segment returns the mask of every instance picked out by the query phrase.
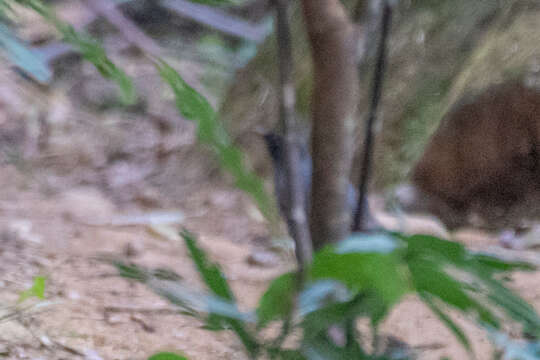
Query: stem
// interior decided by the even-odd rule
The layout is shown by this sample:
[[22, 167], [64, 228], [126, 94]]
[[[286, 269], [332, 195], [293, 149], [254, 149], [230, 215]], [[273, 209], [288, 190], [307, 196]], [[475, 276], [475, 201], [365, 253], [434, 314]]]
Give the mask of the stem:
[[276, 11], [277, 36], [279, 60], [280, 90], [279, 94], [280, 112], [280, 121], [285, 133], [285, 173], [288, 192], [290, 196], [290, 205], [286, 210], [286, 215], [289, 225], [289, 230], [296, 246], [296, 254], [299, 270], [299, 276], [302, 280], [305, 264], [311, 261], [313, 250], [305, 206], [306, 202], [300, 170], [299, 138], [298, 131], [299, 125], [295, 115], [295, 88], [293, 78], [293, 63], [290, 30], [288, 20], [288, 0], [273, 0]]
[[363, 206], [367, 196], [367, 189], [371, 171], [374, 137], [373, 130], [378, 108], [382, 93], [382, 87], [386, 61], [386, 49], [387, 41], [392, 15], [392, 9], [387, 0], [384, 0], [381, 28], [381, 32], [374, 75], [370, 106], [365, 134], [364, 144], [363, 159], [360, 174], [360, 180], [358, 190], [359, 195], [353, 222], [352, 231], [358, 232], [363, 230], [367, 207]]

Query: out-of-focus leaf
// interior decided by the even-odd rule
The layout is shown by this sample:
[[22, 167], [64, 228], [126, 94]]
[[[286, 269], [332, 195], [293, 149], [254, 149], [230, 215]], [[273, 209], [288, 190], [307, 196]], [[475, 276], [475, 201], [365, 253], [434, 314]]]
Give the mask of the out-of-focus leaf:
[[64, 41], [72, 45], [76, 51], [80, 53], [82, 57], [92, 63], [101, 74], [105, 78], [115, 81], [120, 88], [123, 102], [127, 104], [133, 104], [136, 100], [136, 93], [131, 80], [127, 74], [119, 68], [108, 58], [104, 49], [97, 41], [88, 35], [77, 31], [69, 24], [61, 20], [43, 3], [39, 0], [13, 0], [18, 3], [34, 10], [50, 23], [61, 33]]
[[118, 271], [120, 276], [125, 278], [139, 281], [145, 283], [151, 276], [148, 270], [136, 265], [132, 264], [128, 264], [119, 259], [103, 257], [100, 259], [114, 266]]
[[171, 352], [160, 352], [149, 357], [148, 360], [189, 360], [185, 357]]
[[146, 283], [152, 290], [168, 300], [172, 303], [188, 311], [192, 312], [211, 314], [217, 315], [223, 318], [234, 319], [247, 322], [254, 322], [254, 316], [240, 311], [235, 304], [224, 299], [208, 295], [190, 288], [177, 281], [160, 280], [156, 279], [151, 279]]
[[313, 338], [317, 337], [322, 333], [326, 332], [333, 325], [345, 323], [345, 321], [350, 320], [363, 315], [369, 315], [373, 309], [369, 308], [373, 302], [367, 300], [370, 295], [357, 295], [357, 296], [351, 300], [346, 302], [334, 303], [318, 309], [305, 315], [301, 324], [303, 331], [303, 335], [304, 339]]
[[511, 318], [516, 321], [523, 323], [526, 331], [531, 332], [538, 337], [540, 337], [540, 319], [533, 307], [521, 298], [495, 280], [489, 278], [485, 280], [487, 285], [487, 297], [491, 302], [502, 310]]
[[[456, 308], [463, 312], [473, 315], [480, 324], [491, 328], [498, 329], [503, 316], [522, 324], [525, 330], [536, 335], [540, 334], [540, 318], [533, 308], [522, 299], [504, 286], [493, 276], [513, 270], [531, 270], [532, 266], [522, 262], [507, 262], [490, 255], [473, 253], [466, 250], [462, 245], [433, 237], [424, 235], [405, 236], [400, 234], [395, 234], [408, 244], [404, 251], [404, 257], [410, 270], [411, 278], [416, 289], [421, 294], [423, 299], [437, 299], [441, 301], [441, 305], [437, 307], [437, 311], [444, 312], [443, 305]], [[441, 320], [459, 337], [459, 333], [452, 328], [452, 324], [444, 320], [438, 313]]]
[[232, 144], [225, 130], [219, 121], [213, 109], [206, 99], [184, 81], [175, 69], [162, 60], [157, 60], [155, 65], [164, 81], [169, 84], [174, 94], [177, 108], [183, 116], [197, 124], [199, 141], [210, 146], [218, 158], [220, 165], [234, 177], [236, 186], [251, 196], [262, 213], [273, 226], [277, 223], [277, 210], [275, 202], [265, 191], [262, 180], [252, 172], [247, 169], [244, 162], [242, 152]]
[[[200, 275], [205, 283], [212, 292], [219, 297], [233, 304], [235, 303], [233, 294], [225, 278], [217, 265], [209, 262], [204, 251], [197, 246], [195, 238], [188, 232], [184, 230], [181, 234]], [[244, 324], [240, 321], [229, 317], [223, 319], [222, 323], [226, 323], [238, 336], [249, 354], [254, 357], [259, 351], [259, 345], [256, 339], [245, 329]], [[214, 327], [219, 324], [219, 319], [213, 316], [210, 326]], [[212, 313], [215, 315], [218, 313]]]
[[273, 281], [268, 288], [260, 300], [256, 311], [258, 320], [257, 327], [261, 328], [268, 324], [271, 321], [277, 319], [282, 319], [292, 311], [294, 304], [294, 299], [296, 292], [296, 273], [291, 272], [282, 275]]
[[435, 304], [430, 296], [426, 294], [420, 294], [422, 298], [426, 304], [447, 327], [449, 329], [468, 352], [471, 353], [472, 351], [469, 340], [462, 329], [441, 309]]
[[224, 276], [218, 266], [208, 261], [207, 257], [204, 251], [197, 246], [194, 236], [185, 230], [180, 234], [184, 240], [189, 251], [190, 255], [196, 266], [198, 271], [207, 287], [216, 295], [224, 299], [229, 300], [234, 302], [234, 296]]
[[306, 360], [306, 357], [298, 350], [293, 350], [273, 349], [268, 349], [268, 353], [270, 354], [271, 358], [271, 359], [290, 360]]
[[532, 264], [526, 262], [518, 261], [507, 261], [503, 260], [491, 255], [482, 253], [477, 253], [472, 257], [485, 269], [494, 272], [527, 271], [532, 271], [536, 270], [536, 266]]
[[466, 289], [462, 283], [441, 270], [436, 262], [422, 259], [417, 259], [413, 262], [409, 263], [409, 268], [411, 272], [413, 282], [418, 292], [423, 293], [427, 293], [440, 299], [445, 303], [454, 307], [464, 312], [477, 316], [478, 320], [495, 328], [499, 328], [499, 322], [495, 316], [488, 307], [477, 301], [467, 294]]
[[[0, 47], [4, 50], [5, 54], [9, 60], [27, 74], [39, 82], [44, 84], [48, 84], [52, 77], [52, 73], [43, 57], [33, 51], [28, 47], [4, 24], [0, 23]], [[2, 8], [0, 4], [0, 9]]]
[[336, 252], [341, 254], [358, 252], [363, 253], [367, 253], [371, 252], [378, 253], [390, 253], [396, 250], [400, 247], [399, 239], [386, 232], [382, 232], [378, 233], [369, 233], [365, 234], [361, 233], [353, 233], [348, 238], [336, 245]]
[[[387, 244], [392, 244], [392, 239], [384, 235], [365, 238], [361, 236], [354, 235], [334, 247], [328, 247], [315, 255], [311, 269], [311, 275], [313, 279], [333, 279], [341, 282], [354, 291], [362, 291], [367, 290], [376, 292], [386, 306], [390, 306], [399, 300], [409, 289], [407, 279], [403, 273], [397, 252], [388, 252], [393, 248]], [[368, 245], [361, 244], [367, 240]]]
[[303, 316], [331, 304], [338, 302], [345, 302], [351, 300], [351, 292], [341, 282], [333, 280], [320, 280], [308, 285], [306, 289], [302, 291], [299, 297], [299, 315]]
[[22, 292], [19, 297], [18, 302], [22, 302], [31, 297], [36, 297], [42, 300], [45, 298], [45, 277], [41, 276], [36, 276], [34, 279], [32, 287]]
[[372, 359], [366, 355], [359, 346], [355, 342], [355, 346], [339, 347], [332, 343], [325, 334], [322, 334], [317, 337], [313, 338], [304, 339], [301, 350], [305, 357], [310, 360], [327, 360], [358, 359]]

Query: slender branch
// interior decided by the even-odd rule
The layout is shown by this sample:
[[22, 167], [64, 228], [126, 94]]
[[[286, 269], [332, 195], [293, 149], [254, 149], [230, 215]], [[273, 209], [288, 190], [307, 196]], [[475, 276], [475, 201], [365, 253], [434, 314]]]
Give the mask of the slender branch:
[[277, 37], [279, 60], [280, 88], [279, 96], [280, 108], [280, 119], [281, 125], [285, 132], [285, 170], [286, 184], [290, 200], [286, 215], [289, 225], [289, 230], [296, 244], [296, 252], [299, 268], [299, 273], [302, 274], [305, 264], [311, 261], [313, 251], [306, 212], [306, 196], [300, 171], [302, 167], [300, 164], [298, 122], [295, 116], [295, 90], [293, 76], [293, 64], [291, 42], [291, 37], [288, 20], [288, 0], [273, 0], [276, 11]]
[[371, 173], [371, 166], [373, 150], [374, 136], [373, 129], [382, 93], [382, 87], [386, 61], [386, 53], [387, 41], [392, 15], [392, 9], [387, 0], [383, 0], [384, 2], [377, 58], [372, 87], [371, 101], [365, 133], [363, 157], [360, 174], [360, 180], [358, 190], [359, 196], [354, 216], [353, 225], [352, 230], [356, 232], [364, 230], [367, 206], [363, 206], [367, 198], [367, 192], [368, 184]]
[[364, 0], [358, 0], [358, 1], [355, 7], [353, 15], [353, 22], [357, 24], [360, 22], [362, 17], [365, 12], [366, 5], [367, 6], [369, 6], [368, 1]]
[[142, 31], [115, 6], [117, 5], [105, 0], [85, 0], [86, 6], [95, 12], [104, 17], [114, 26], [118, 29], [125, 38], [128, 41], [150, 55], [158, 56], [163, 52], [159, 45]]
[[268, 33], [268, 28], [264, 21], [254, 24], [240, 18], [206, 5], [193, 3], [186, 0], [163, 0], [159, 2], [161, 6], [177, 14], [188, 18], [201, 24], [206, 25], [223, 33], [231, 35], [243, 39], [260, 43], [265, 39]]

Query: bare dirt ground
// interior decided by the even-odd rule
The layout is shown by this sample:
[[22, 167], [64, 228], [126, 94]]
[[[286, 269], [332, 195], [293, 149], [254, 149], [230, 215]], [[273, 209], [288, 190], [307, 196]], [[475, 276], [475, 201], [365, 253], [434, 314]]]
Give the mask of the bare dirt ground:
[[[110, 253], [126, 257], [138, 263], [150, 266], [171, 268], [189, 283], [199, 287], [197, 276], [182, 244], [155, 234], [145, 225], [124, 226], [104, 223], [85, 224], [88, 219], [116, 219], [122, 212], [99, 189], [90, 187], [69, 188], [51, 195], [46, 194], [11, 166], [2, 166], [0, 173], [0, 243], [0, 300], [3, 314], [9, 313], [20, 292], [31, 285], [32, 277], [38, 275], [47, 276], [46, 301], [43, 307], [23, 311], [16, 317], [0, 323], [0, 357], [11, 359], [142, 359], [157, 351], [164, 350], [182, 351], [192, 359], [246, 359], [238, 341], [228, 332], [213, 333], [201, 328], [201, 324], [192, 318], [176, 314], [168, 304], [139, 284], [132, 284], [115, 276], [115, 270], [93, 259], [96, 254]], [[264, 264], [249, 262], [250, 254], [261, 251], [261, 239], [265, 234], [264, 227], [246, 214], [246, 199], [233, 189], [210, 183], [188, 190], [180, 211], [186, 216], [180, 225], [198, 234], [201, 244], [215, 261], [221, 264], [241, 304], [247, 308], [254, 306], [270, 279], [293, 266], [292, 258], [286, 256], [278, 257]], [[467, 358], [466, 354], [451, 335], [420, 302], [413, 298], [408, 298], [392, 312], [384, 327], [385, 333], [394, 335], [417, 349], [421, 359], [437, 359], [443, 356], [459, 359]], [[539, 273], [516, 274], [511, 286], [540, 309]], [[480, 359], [490, 359], [489, 343], [479, 330], [461, 319]], [[493, 249], [497, 241], [484, 234], [472, 230], [460, 232], [459, 239], [478, 249]], [[436, 229], [426, 221], [411, 218], [408, 226], [426, 231]], [[533, 260], [538, 256], [531, 251], [517, 254]], [[380, 214], [384, 221], [390, 221]]]

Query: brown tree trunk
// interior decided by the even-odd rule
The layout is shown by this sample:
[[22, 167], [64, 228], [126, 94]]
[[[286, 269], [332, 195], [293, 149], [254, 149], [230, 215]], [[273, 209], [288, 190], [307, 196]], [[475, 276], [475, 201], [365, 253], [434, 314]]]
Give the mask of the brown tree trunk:
[[346, 204], [347, 187], [351, 163], [352, 135], [354, 128], [355, 105], [358, 99], [358, 76], [355, 61], [356, 45], [354, 28], [340, 0], [303, 0], [302, 4], [305, 21], [311, 45], [314, 68], [314, 85], [312, 102], [312, 112], [313, 128], [312, 132], [313, 176], [311, 208], [311, 230], [314, 247], [319, 248], [325, 244], [343, 239], [349, 233], [350, 214]]

